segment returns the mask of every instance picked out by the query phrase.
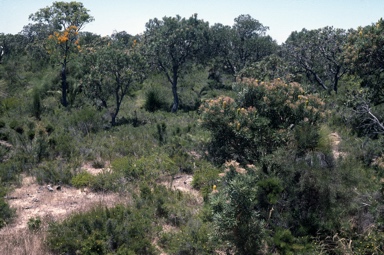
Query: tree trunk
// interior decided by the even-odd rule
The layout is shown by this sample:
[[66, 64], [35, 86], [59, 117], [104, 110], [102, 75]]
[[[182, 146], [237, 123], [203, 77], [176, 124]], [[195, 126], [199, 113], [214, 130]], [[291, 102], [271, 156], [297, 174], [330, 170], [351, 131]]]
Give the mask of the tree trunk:
[[174, 83], [172, 85], [172, 90], [174, 99], [172, 108], [171, 112], [175, 113], [176, 112], [177, 112], [179, 104], [179, 100], [177, 92], [177, 85], [178, 84]]
[[62, 66], [61, 74], [62, 90], [62, 105], [65, 107], [67, 107], [68, 104], [67, 99], [67, 88], [66, 65], [66, 60], [64, 60], [64, 62]]
[[178, 109], [179, 105], [179, 100], [177, 90], [177, 81], [178, 83], [177, 69], [176, 71], [174, 67], [173, 74], [172, 89], [174, 101], [173, 104], [171, 111], [172, 113], [176, 113]]

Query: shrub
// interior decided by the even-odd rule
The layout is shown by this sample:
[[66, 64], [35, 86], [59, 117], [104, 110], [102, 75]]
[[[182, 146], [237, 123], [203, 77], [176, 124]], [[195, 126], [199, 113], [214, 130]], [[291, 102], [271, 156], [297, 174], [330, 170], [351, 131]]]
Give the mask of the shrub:
[[15, 209], [10, 208], [10, 207], [6, 202], [4, 199], [4, 197], [6, 194], [6, 190], [2, 187], [0, 187], [0, 228], [1, 228], [10, 223], [15, 215]]
[[260, 82], [256, 80], [244, 79], [244, 81], [235, 85], [234, 89], [239, 92], [236, 100], [229, 97], [222, 97], [205, 101], [200, 108], [202, 126], [211, 132], [212, 138], [209, 147], [210, 154], [216, 162], [221, 164], [228, 160], [235, 159], [241, 163], [252, 163], [264, 156], [270, 154], [279, 147], [287, 144], [290, 140], [290, 129], [294, 126], [308, 121], [308, 125], [315, 126], [319, 123], [324, 115], [322, 111], [324, 104], [317, 96], [306, 94], [301, 86], [297, 83], [291, 83], [287, 84], [282, 81], [278, 80], [271, 82]]
[[60, 223], [54, 223], [50, 225], [48, 232], [47, 243], [51, 250], [57, 253], [75, 254], [79, 251], [83, 254], [105, 254], [109, 253], [124, 254], [146, 254], [150, 255], [155, 254], [155, 249], [151, 243], [152, 224], [149, 213], [146, 209], [138, 210], [120, 205], [110, 209], [99, 206], [92, 209], [89, 212], [76, 214]]
[[208, 196], [212, 191], [212, 189], [213, 185], [217, 184], [218, 180], [218, 176], [220, 172], [220, 170], [209, 163], [207, 162], [201, 161], [203, 162], [198, 162], [197, 167], [194, 171], [193, 179], [192, 184], [193, 188], [200, 190], [201, 194], [202, 194], [205, 201], [207, 201], [208, 197]]
[[145, 97], [144, 109], [150, 112], [154, 112], [158, 110], [166, 108], [166, 103], [161, 97], [158, 90], [151, 88], [150, 90], [146, 92]]
[[210, 202], [213, 212], [213, 217], [214, 235], [219, 241], [231, 243], [236, 249], [236, 254], [256, 254], [263, 249], [266, 238], [266, 233], [267, 229], [264, 221], [257, 210], [257, 202], [258, 188], [255, 184], [258, 180], [257, 174], [249, 172], [245, 174], [237, 173], [232, 166], [226, 174], [223, 181], [225, 184], [216, 192], [210, 196]]
[[33, 217], [29, 219], [27, 225], [28, 225], [28, 229], [32, 231], [36, 231], [40, 229], [42, 221], [41, 223], [41, 221], [40, 217], [36, 217], [36, 218]]
[[66, 164], [65, 162], [53, 161], [47, 161], [49, 162], [44, 162], [38, 166], [33, 170], [33, 174], [36, 178], [37, 182], [41, 185], [45, 183], [49, 183], [54, 184], [58, 183], [65, 184], [70, 184], [73, 175], [71, 170], [71, 166]]
[[83, 171], [72, 177], [71, 182], [71, 183], [74, 187], [79, 188], [89, 186], [93, 183], [94, 179], [94, 176], [88, 172], [87, 171]]
[[319, 139], [320, 137], [319, 132], [319, 128], [307, 122], [303, 122], [298, 125], [298, 126], [294, 128], [294, 136], [297, 143], [297, 147], [299, 154], [303, 154], [309, 150], [312, 151], [318, 146]]
[[121, 173], [129, 180], [138, 179], [145, 180], [149, 180], [153, 181], [162, 173], [168, 172], [172, 172], [172, 169], [175, 169], [174, 163], [165, 152], [154, 152], [150, 155], [137, 158], [130, 156], [118, 158], [111, 162], [111, 166], [114, 172]]
[[98, 132], [102, 127], [103, 126], [102, 113], [90, 107], [85, 107], [77, 111], [72, 112], [70, 116], [69, 123], [72, 127], [76, 127], [76, 129], [80, 131], [83, 135], [89, 135], [87, 134]]

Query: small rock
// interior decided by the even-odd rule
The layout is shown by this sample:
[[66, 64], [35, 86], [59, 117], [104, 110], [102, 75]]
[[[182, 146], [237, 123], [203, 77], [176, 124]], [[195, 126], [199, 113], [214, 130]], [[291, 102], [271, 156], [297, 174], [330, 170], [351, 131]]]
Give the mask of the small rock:
[[47, 185], [47, 189], [52, 192], [53, 190], [53, 188], [49, 185]]

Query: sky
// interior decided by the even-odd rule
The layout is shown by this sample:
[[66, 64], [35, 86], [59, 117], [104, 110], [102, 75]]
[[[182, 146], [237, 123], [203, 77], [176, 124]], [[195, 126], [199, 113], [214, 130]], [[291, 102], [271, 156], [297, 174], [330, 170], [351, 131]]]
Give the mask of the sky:
[[[82, 31], [87, 31], [104, 36], [117, 32], [124, 31], [132, 35], [144, 33], [146, 23], [151, 19], [179, 15], [187, 18], [197, 12], [199, 18], [212, 24], [219, 23], [232, 26], [235, 18], [242, 14], [248, 14], [269, 28], [267, 33], [281, 45], [293, 31], [299, 31], [303, 29], [316, 29], [328, 26], [345, 29], [356, 28], [374, 23], [384, 16], [384, 0], [188, 0], [76, 0], [83, 3], [84, 7], [88, 9], [95, 20], [84, 27]], [[40, 9], [52, 5], [53, 0], [0, 0], [0, 33], [6, 33], [15, 34], [20, 32], [24, 26], [31, 22], [28, 18], [30, 14], [35, 13]]]

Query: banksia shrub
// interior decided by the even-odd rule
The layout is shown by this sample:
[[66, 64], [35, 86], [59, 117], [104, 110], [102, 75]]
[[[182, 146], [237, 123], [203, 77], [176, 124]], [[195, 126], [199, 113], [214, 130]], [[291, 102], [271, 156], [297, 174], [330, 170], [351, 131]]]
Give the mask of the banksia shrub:
[[201, 119], [200, 117], [201, 126], [212, 132], [212, 138], [209, 149], [211, 155], [217, 163], [222, 163], [231, 159], [235, 159], [242, 163], [251, 163], [257, 160], [261, 157], [271, 153], [278, 147], [287, 144], [291, 135], [291, 129], [304, 122], [311, 126], [316, 126], [322, 119], [325, 115], [324, 110], [324, 103], [318, 96], [306, 94], [304, 90], [299, 83], [286, 83], [279, 79], [269, 82], [260, 82], [257, 80], [244, 78], [242, 81], [235, 84], [234, 89], [239, 93], [236, 99], [222, 96], [215, 99], [206, 100], [200, 107]]

